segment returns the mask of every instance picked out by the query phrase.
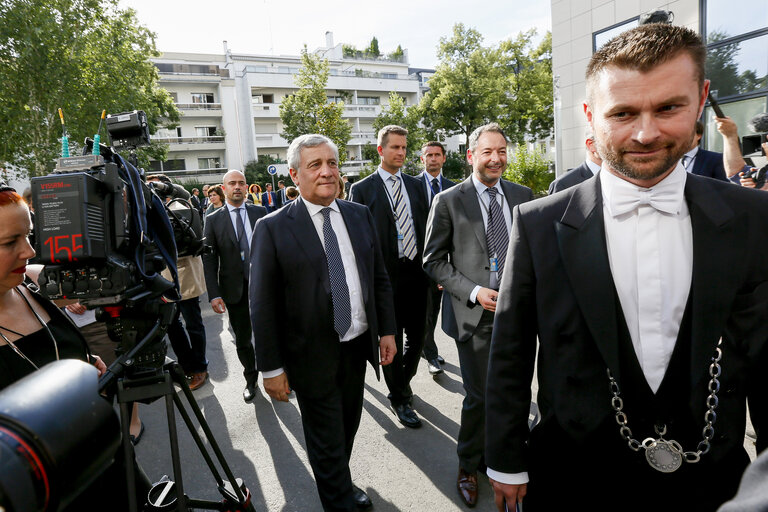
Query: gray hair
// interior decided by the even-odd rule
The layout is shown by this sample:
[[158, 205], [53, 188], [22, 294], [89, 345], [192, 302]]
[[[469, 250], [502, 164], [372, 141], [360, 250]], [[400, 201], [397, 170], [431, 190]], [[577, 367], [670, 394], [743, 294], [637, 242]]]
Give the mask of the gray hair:
[[339, 157], [338, 146], [329, 138], [320, 134], [305, 134], [294, 139], [289, 146], [287, 152], [287, 159], [289, 168], [294, 169], [298, 172], [300, 170], [301, 158], [301, 151], [305, 148], [310, 148], [319, 146], [325, 144], [329, 146], [333, 151], [337, 161]]
[[499, 124], [495, 122], [490, 123], [486, 124], [479, 127], [474, 130], [469, 137], [468, 144], [468, 149], [473, 152], [474, 152], [477, 147], [479, 138], [483, 133], [497, 133], [501, 135], [507, 142], [508, 140], [505, 134]]

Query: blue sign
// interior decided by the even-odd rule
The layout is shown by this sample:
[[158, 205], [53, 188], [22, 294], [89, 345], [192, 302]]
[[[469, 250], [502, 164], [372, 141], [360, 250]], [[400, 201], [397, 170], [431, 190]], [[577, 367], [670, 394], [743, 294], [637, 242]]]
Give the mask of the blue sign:
[[267, 170], [270, 175], [275, 175], [277, 172], [277, 167], [274, 165], [269, 165], [267, 168]]

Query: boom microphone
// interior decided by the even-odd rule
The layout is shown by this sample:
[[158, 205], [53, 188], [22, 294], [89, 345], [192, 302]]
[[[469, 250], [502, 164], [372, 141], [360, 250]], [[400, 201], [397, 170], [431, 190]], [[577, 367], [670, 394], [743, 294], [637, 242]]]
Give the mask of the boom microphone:
[[753, 132], [758, 133], [763, 133], [768, 132], [768, 113], [760, 113], [752, 118], [748, 123], [749, 127]]

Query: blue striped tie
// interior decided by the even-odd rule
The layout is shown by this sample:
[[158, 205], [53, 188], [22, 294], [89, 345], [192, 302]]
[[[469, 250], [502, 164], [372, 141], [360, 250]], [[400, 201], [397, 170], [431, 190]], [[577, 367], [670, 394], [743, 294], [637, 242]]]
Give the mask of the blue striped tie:
[[331, 208], [327, 207], [321, 210], [323, 217], [323, 232], [325, 249], [329, 272], [334, 319], [334, 327], [339, 336], [344, 337], [351, 325], [351, 305], [348, 285], [337, 239], [330, 220]]
[[491, 257], [497, 256], [498, 270], [497, 276], [500, 283], [509, 241], [506, 224], [501, 206], [496, 199], [497, 192], [496, 188], [491, 187], [486, 189], [490, 198], [489, 203], [487, 229], [486, 236], [489, 255]]
[[395, 214], [400, 233], [403, 235], [403, 255], [411, 261], [416, 257], [417, 253], [416, 241], [412, 223], [404, 200], [402, 196], [401, 184], [398, 176], [391, 176], [392, 185], [391, 187], [394, 200]]

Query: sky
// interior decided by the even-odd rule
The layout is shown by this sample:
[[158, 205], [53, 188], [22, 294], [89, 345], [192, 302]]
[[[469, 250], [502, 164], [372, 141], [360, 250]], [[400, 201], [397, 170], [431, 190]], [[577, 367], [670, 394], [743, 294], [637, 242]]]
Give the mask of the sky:
[[351, 44], [359, 49], [367, 47], [372, 37], [377, 36], [381, 53], [393, 52], [398, 45], [408, 50], [410, 67], [434, 68], [437, 64], [436, 49], [440, 38], [451, 35], [453, 25], [460, 22], [479, 31], [487, 44], [494, 44], [535, 27], [540, 36], [551, 29], [550, 1], [546, 0], [482, 0], [478, 2], [447, 0], [440, 2], [393, 0], [382, 4], [334, 0], [312, 1], [306, 0], [218, 0], [202, 2], [197, 0], [119, 0], [119, 6], [135, 8], [141, 23], [157, 34], [156, 44], [159, 51], [223, 54], [223, 40], [227, 40], [229, 49], [235, 54], [298, 55], [305, 43], [310, 51], [325, 45], [325, 31], [333, 31], [335, 43]]

